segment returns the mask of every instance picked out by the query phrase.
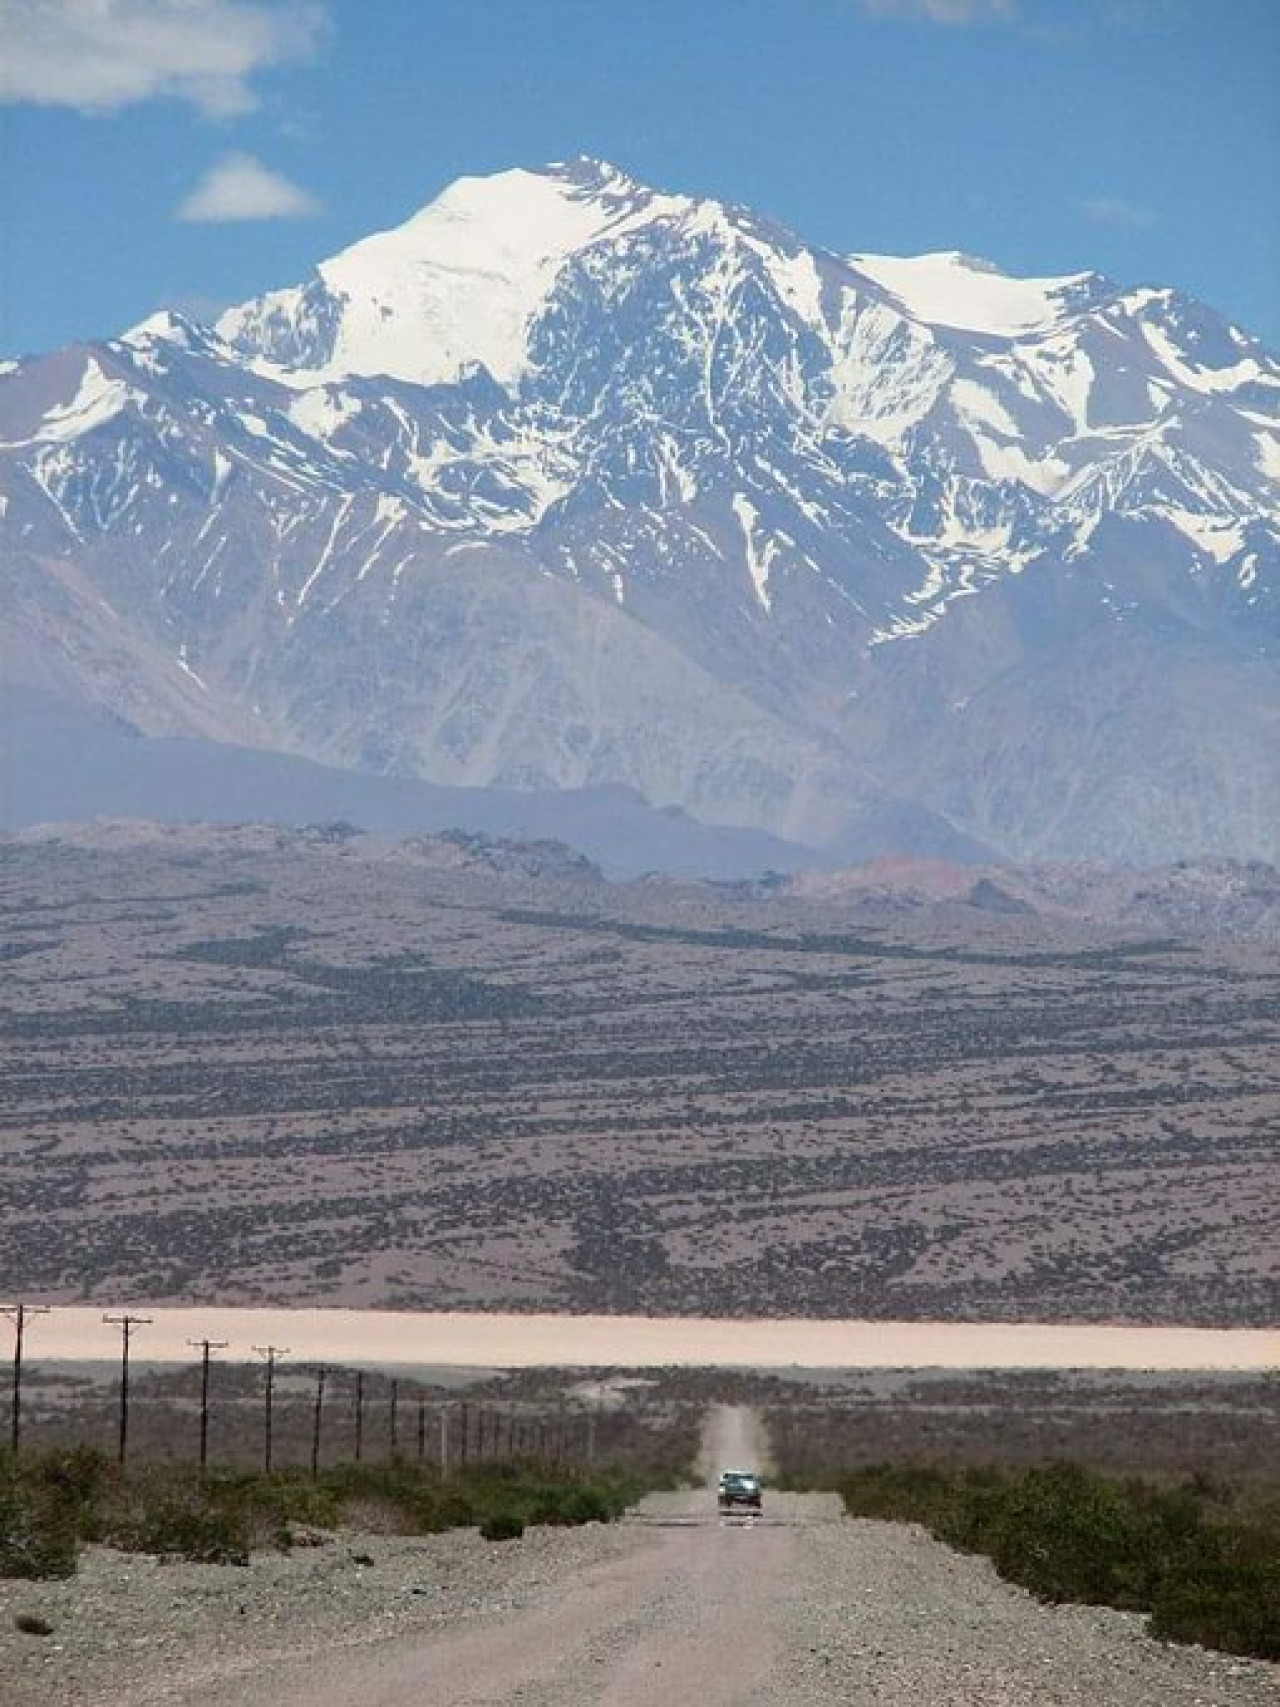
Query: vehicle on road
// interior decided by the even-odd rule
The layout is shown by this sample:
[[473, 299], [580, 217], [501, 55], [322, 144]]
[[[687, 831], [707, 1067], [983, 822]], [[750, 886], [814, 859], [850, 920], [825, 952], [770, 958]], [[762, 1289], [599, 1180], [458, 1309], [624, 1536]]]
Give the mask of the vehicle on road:
[[725, 1470], [720, 1475], [717, 1494], [717, 1502], [720, 1512], [728, 1512], [738, 1508], [758, 1512], [762, 1510], [762, 1484], [759, 1476], [752, 1472], [740, 1470]]

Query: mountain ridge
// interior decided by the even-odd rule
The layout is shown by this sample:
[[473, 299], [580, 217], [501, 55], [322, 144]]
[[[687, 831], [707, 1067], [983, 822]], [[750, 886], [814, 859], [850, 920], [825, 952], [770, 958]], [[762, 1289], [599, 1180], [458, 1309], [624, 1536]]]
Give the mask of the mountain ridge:
[[1244, 332], [1171, 289], [1118, 287], [1096, 273], [1018, 282], [959, 255], [839, 258], [744, 210], [647, 189], [606, 164], [582, 162], [461, 181], [399, 228], [355, 243], [303, 284], [231, 309], [210, 329], [170, 313], [105, 342], [26, 361], [0, 377], [0, 480], [9, 590], [5, 645], [16, 680], [122, 716], [143, 732], [220, 740], [448, 786], [570, 789], [624, 783], [655, 804], [813, 844], [836, 842], [849, 824], [912, 810], [1011, 858], [1275, 857], [1280, 806], [1272, 747], [1280, 702], [1274, 659], [1280, 566], [1280, 364]]

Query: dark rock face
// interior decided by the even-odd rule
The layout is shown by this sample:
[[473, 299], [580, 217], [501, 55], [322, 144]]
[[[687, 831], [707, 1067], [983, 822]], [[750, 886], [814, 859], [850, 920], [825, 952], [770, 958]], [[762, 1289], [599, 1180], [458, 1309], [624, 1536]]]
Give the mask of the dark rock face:
[[215, 330], [163, 315], [118, 339], [22, 363], [0, 377], [5, 672], [15, 692], [114, 715], [145, 734], [203, 738], [436, 785], [553, 791], [623, 784], [657, 806], [860, 855], [901, 847], [945, 856], [1157, 860], [1187, 854], [1273, 859], [1280, 850], [1276, 643], [1280, 597], [1280, 365], [1245, 334], [1173, 291], [1123, 289], [1097, 276], [1019, 282], [957, 255], [901, 261], [818, 252], [743, 210], [658, 194], [592, 162], [461, 182], [412, 220], [323, 264], [309, 282], [230, 311]]
[[990, 878], [982, 877], [975, 882], [967, 897], [968, 904], [983, 911], [1010, 916], [1034, 916], [1036, 910], [1030, 903], [1008, 891]]

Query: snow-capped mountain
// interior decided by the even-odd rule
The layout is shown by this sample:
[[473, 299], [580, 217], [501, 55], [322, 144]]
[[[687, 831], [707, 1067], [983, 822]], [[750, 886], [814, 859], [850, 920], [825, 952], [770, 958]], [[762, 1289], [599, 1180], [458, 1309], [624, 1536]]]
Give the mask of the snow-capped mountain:
[[0, 497], [10, 669], [29, 688], [105, 707], [146, 732], [196, 734], [450, 784], [570, 787], [626, 782], [656, 804], [813, 841], [966, 839], [1011, 855], [1153, 858], [1212, 851], [1273, 858], [1280, 849], [1276, 641], [1280, 571], [1280, 364], [1245, 333], [1175, 290], [1123, 287], [1093, 273], [1023, 281], [959, 253], [898, 258], [820, 251], [745, 209], [653, 191], [594, 161], [460, 181], [401, 227], [356, 242], [303, 283], [231, 309], [211, 328], [165, 313], [113, 340], [15, 364], [0, 379]]

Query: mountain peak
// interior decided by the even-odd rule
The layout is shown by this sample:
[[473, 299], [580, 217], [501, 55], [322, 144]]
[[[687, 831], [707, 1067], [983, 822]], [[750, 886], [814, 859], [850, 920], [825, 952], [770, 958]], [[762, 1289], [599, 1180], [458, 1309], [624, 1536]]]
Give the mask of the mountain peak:
[[580, 154], [564, 161], [550, 162], [537, 169], [541, 174], [568, 182], [581, 189], [639, 191], [644, 187], [610, 161], [584, 154]]
[[[628, 199], [643, 198], [651, 193], [611, 163], [580, 155], [574, 159], [537, 166], [516, 166], [492, 173], [464, 175], [454, 180], [396, 230], [406, 233], [437, 228], [443, 215], [486, 219], [506, 215], [523, 203], [541, 211], [558, 201], [586, 202], [600, 197]], [[533, 223], [528, 217], [521, 217], [521, 226]]]
[[205, 348], [209, 345], [211, 337], [209, 330], [178, 310], [164, 307], [154, 312], [122, 334], [118, 341], [137, 349], [154, 342], [177, 345], [189, 351]]
[[453, 381], [466, 363], [480, 362], [503, 384], [518, 379], [525, 361], [525, 328], [563, 262], [624, 220], [663, 200], [608, 163], [583, 157], [534, 169], [519, 167], [486, 176], [462, 176], [401, 225], [363, 238], [319, 266], [311, 285], [274, 293], [230, 311], [219, 321], [219, 332], [244, 353], [312, 382], [348, 373], [385, 374], [419, 383]]

